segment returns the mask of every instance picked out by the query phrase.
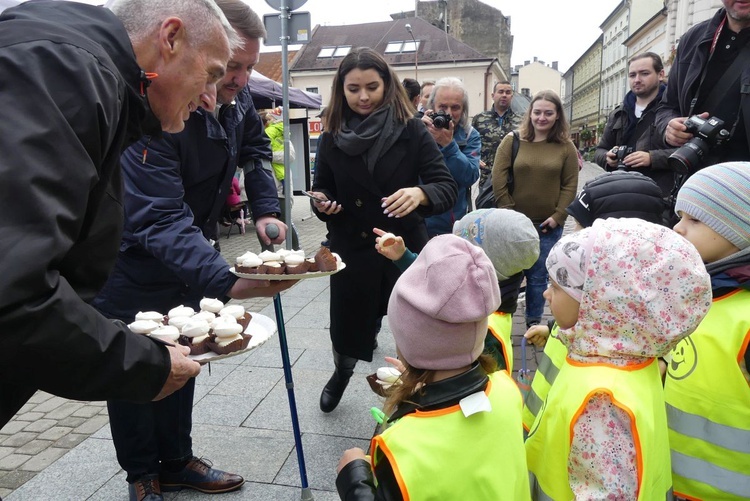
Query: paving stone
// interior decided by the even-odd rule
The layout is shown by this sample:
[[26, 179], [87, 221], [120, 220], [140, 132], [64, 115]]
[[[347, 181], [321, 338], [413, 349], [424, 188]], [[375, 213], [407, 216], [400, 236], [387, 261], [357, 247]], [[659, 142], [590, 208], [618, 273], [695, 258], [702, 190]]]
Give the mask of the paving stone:
[[43, 391], [38, 391], [29, 399], [28, 403], [33, 404], [40, 404], [54, 397], [52, 395]]
[[83, 403], [77, 402], [68, 401], [51, 411], [47, 413], [46, 418], [59, 420], [69, 416], [79, 409], [85, 405]]
[[6, 475], [0, 478], [0, 487], [10, 489], [16, 489], [32, 479], [36, 475], [32, 472], [29, 472], [20, 470], [16, 470], [10, 472]]
[[57, 424], [56, 420], [52, 419], [43, 418], [30, 423], [26, 427], [23, 431], [31, 432], [40, 433], [45, 431], [51, 428]]
[[35, 421], [44, 417], [44, 412], [30, 411], [32, 412], [27, 412], [23, 414], [16, 415], [15, 419], [19, 421], [29, 422], [31, 421]]
[[14, 447], [0, 447], [0, 459], [12, 453], [16, 450]]
[[31, 458], [31, 456], [22, 454], [13, 453], [6, 456], [0, 460], [0, 469], [7, 470], [14, 470], [20, 467], [20, 466]]
[[56, 409], [69, 401], [61, 397], [53, 396], [53, 397], [39, 404], [35, 407], [35, 411], [47, 413], [52, 411]]
[[86, 420], [86, 418], [80, 417], [75, 417], [71, 416], [66, 418], [59, 421], [58, 424], [60, 426], [70, 427], [72, 429], [82, 425]]
[[4, 440], [2, 444], [5, 447], [19, 447], [24, 445], [37, 437], [36, 433], [25, 432], [21, 432], [13, 435]]
[[23, 421], [12, 420], [5, 425], [0, 432], [0, 434], [5, 435], [12, 435], [21, 431], [29, 424], [27, 422]]
[[106, 412], [106, 407], [102, 408], [101, 406], [85, 405], [75, 410], [71, 415], [77, 417], [89, 418], [99, 414], [103, 411]]
[[7, 496], [6, 497], [14, 491], [11, 489], [0, 487], [0, 498], [1, 500], [3, 496]]
[[98, 415], [88, 419], [82, 424], [74, 429], [73, 432], [77, 433], [90, 435], [97, 431], [103, 426], [108, 423], [108, 418], [105, 416]]
[[37, 439], [29, 442], [20, 447], [16, 451], [16, 453], [31, 455], [38, 454], [51, 446], [53, 442], [49, 440], [41, 440]]
[[39, 472], [46, 468], [69, 451], [68, 449], [51, 447], [46, 449], [35, 455], [20, 467], [21, 470], [35, 472]]
[[82, 442], [89, 436], [85, 434], [69, 433], [56, 441], [53, 446], [66, 449], [71, 449], [75, 447]]
[[72, 428], [60, 426], [53, 426], [53, 427], [40, 434], [37, 438], [45, 440], [50, 440], [54, 441], [59, 439], [71, 432]]

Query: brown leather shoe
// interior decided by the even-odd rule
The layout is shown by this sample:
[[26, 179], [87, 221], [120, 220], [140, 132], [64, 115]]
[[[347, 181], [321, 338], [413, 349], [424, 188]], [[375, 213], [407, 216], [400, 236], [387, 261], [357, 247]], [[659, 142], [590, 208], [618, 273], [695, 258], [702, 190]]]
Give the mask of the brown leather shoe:
[[163, 501], [163, 497], [161, 494], [160, 483], [157, 475], [145, 475], [134, 482], [129, 484], [129, 501]]
[[212, 463], [206, 459], [193, 457], [183, 469], [178, 472], [172, 472], [162, 471], [159, 479], [162, 491], [176, 491], [186, 487], [206, 493], [221, 493], [233, 491], [240, 488], [246, 482], [241, 476], [212, 468]]

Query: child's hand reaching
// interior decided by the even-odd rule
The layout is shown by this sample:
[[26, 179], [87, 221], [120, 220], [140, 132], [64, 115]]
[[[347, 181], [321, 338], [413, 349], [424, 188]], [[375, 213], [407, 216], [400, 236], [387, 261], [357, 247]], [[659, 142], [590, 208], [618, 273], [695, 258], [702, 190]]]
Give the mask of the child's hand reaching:
[[528, 342], [532, 343], [536, 346], [541, 348], [545, 346], [550, 333], [549, 329], [547, 325], [538, 324], [530, 327], [524, 335]]
[[352, 448], [345, 451], [339, 461], [337, 468], [337, 474], [349, 463], [357, 459], [362, 459], [369, 460], [361, 448]]
[[406, 250], [403, 238], [384, 231], [378, 228], [373, 228], [373, 232], [377, 235], [375, 249], [383, 256], [393, 261], [399, 260], [404, 254]]

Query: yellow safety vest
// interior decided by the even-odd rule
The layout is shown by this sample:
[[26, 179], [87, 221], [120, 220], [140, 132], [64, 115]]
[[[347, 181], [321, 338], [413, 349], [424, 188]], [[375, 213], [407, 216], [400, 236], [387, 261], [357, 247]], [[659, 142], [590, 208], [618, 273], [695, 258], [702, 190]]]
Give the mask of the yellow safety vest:
[[696, 330], [673, 349], [665, 383], [665, 388], [675, 494], [691, 499], [714, 500], [750, 499], [750, 387], [739, 366], [750, 341], [750, 291], [743, 290], [715, 299], [707, 315]]
[[570, 487], [568, 472], [568, 461], [574, 426], [578, 417], [591, 397], [596, 393], [607, 393], [615, 405], [630, 415], [635, 447], [638, 481], [638, 500], [649, 501], [660, 499], [671, 499], [671, 475], [666, 417], [663, 394], [658, 366], [654, 359], [635, 366], [621, 367], [604, 364], [582, 364], [568, 358], [563, 365], [533, 426], [526, 442], [527, 458], [531, 480], [532, 495], [538, 500], [574, 500], [574, 494]]
[[545, 346], [532, 382], [531, 387], [525, 398], [522, 416], [524, 429], [527, 431], [531, 428], [549, 392], [550, 388], [554, 382], [567, 356], [567, 349], [563, 343], [559, 340], [558, 335], [559, 328], [555, 323]]
[[[514, 356], [513, 352], [511, 336], [512, 332], [512, 315], [507, 313], [495, 312], [488, 317], [488, 332], [485, 343], [485, 347], [499, 344], [499, 347], [493, 346], [504, 358], [507, 374], [512, 374]], [[498, 359], [498, 363], [502, 362]]]
[[459, 405], [433, 411], [417, 412], [406, 415], [373, 439], [371, 444], [373, 469], [382, 454], [388, 459], [404, 500], [416, 501], [427, 500], [470, 500], [474, 501], [531, 500], [521, 430], [521, 396], [516, 384], [503, 370], [489, 375], [490, 381], [485, 391], [493, 409], [488, 412], [479, 412], [465, 417]]

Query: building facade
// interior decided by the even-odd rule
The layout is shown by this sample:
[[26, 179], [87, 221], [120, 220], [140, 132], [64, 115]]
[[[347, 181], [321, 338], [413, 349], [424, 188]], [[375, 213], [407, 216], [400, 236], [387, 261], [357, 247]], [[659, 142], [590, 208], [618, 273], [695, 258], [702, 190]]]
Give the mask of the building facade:
[[540, 91], [550, 89], [561, 95], [561, 88], [562, 74], [558, 69], [558, 62], [554, 61], [550, 66], [535, 57], [533, 61], [525, 61], [525, 65], [514, 68], [514, 73], [518, 74], [516, 84], [519, 91], [522, 89], [528, 89], [529, 94], [532, 96]]
[[610, 112], [623, 101], [624, 97], [628, 90], [627, 85], [627, 64], [628, 54], [624, 41], [628, 38], [630, 22], [630, 11], [628, 0], [622, 0], [600, 26], [602, 33], [602, 57], [600, 103], [600, 116], [597, 121], [605, 123]]

